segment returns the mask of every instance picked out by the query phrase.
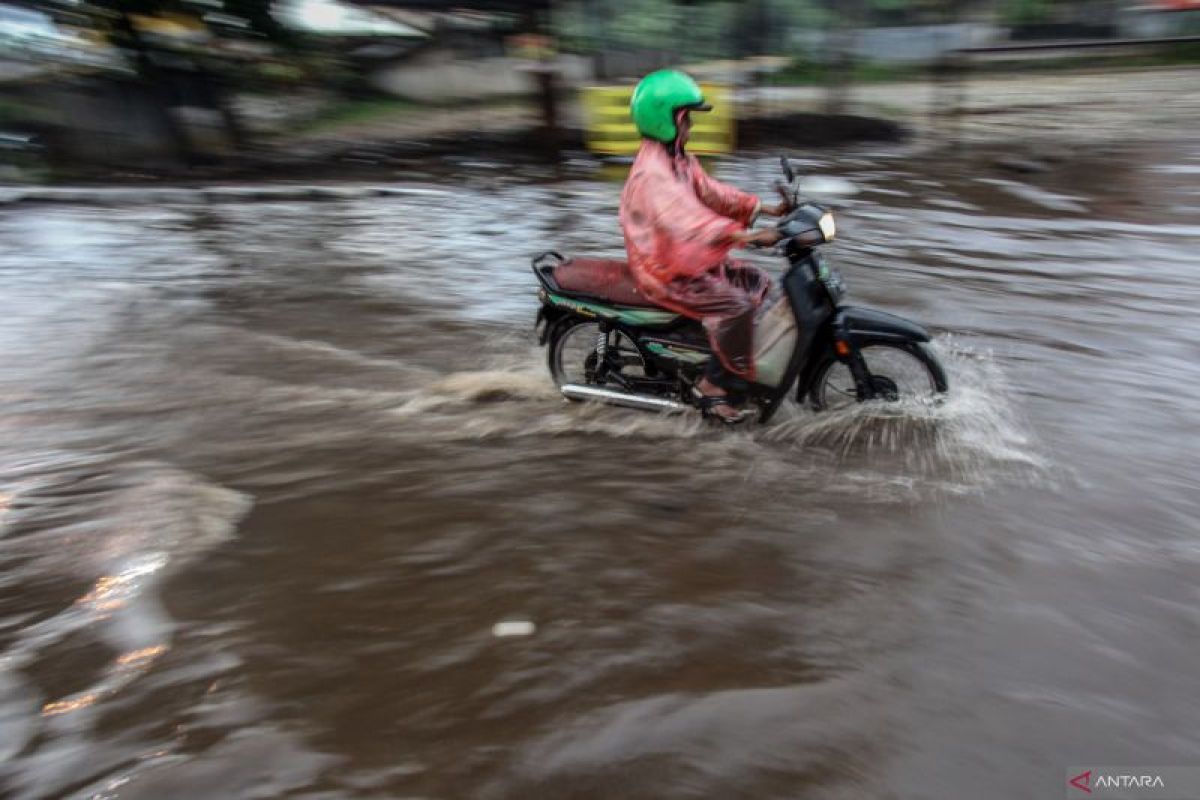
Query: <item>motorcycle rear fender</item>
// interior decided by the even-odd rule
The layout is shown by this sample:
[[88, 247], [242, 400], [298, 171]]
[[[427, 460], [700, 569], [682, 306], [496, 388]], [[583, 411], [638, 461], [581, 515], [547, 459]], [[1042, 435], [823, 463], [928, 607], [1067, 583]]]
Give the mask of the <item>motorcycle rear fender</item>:
[[537, 312], [534, 329], [539, 347], [546, 344], [550, 328], [553, 322], [546, 306], [542, 304]]
[[931, 337], [927, 330], [921, 326], [901, 317], [874, 309], [850, 306], [843, 306], [838, 309], [833, 323], [835, 331], [855, 345], [860, 345], [872, 340], [880, 340], [900, 342], [929, 342]]

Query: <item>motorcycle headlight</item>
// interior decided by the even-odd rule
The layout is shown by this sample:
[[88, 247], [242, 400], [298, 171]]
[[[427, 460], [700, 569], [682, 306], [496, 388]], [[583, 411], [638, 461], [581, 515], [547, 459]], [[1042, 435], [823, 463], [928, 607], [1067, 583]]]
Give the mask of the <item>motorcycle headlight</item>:
[[818, 223], [819, 228], [826, 242], [834, 240], [836, 233], [836, 226], [832, 212], [826, 212], [819, 218]]

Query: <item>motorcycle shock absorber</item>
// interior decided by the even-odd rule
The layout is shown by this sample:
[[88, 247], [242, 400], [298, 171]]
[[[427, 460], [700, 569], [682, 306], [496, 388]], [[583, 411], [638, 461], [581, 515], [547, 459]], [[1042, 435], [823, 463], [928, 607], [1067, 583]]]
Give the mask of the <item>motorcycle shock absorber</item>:
[[589, 356], [588, 361], [593, 362], [591, 370], [586, 370], [589, 382], [603, 382], [607, 376], [608, 370], [607, 354], [609, 329], [608, 325], [601, 325], [595, 339], [593, 350], [593, 356]]
[[599, 363], [603, 363], [606, 356], [608, 344], [608, 330], [602, 327], [597, 334], [594, 348]]

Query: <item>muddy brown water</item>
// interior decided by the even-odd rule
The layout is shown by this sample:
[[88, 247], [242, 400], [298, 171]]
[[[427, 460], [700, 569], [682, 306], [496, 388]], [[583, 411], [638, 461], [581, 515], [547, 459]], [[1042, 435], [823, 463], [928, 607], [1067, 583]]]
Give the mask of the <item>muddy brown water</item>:
[[[581, 174], [531, 180], [488, 161], [463, 165], [469, 189], [436, 180], [392, 196], [285, 202], [17, 206], [0, 211], [0, 525], [0, 795], [16, 798], [999, 798], [1060, 796], [1068, 764], [1200, 765], [1197, 403], [1200, 351], [1200, 146], [1127, 152], [1096, 167], [1017, 177], [936, 158], [866, 151], [808, 161], [809, 172], [846, 178], [860, 191], [838, 197], [841, 240], [829, 250], [846, 274], [853, 298], [930, 324], [955, 390], [941, 409], [868, 409], [824, 417], [791, 407], [777, 426], [732, 433], [628, 411], [572, 406], [556, 398], [529, 332], [535, 305], [527, 258], [540, 248], [618, 255], [617, 182]], [[765, 193], [776, 170], [769, 158], [726, 161], [717, 174]], [[533, 622], [531, 636], [494, 637], [494, 624]]]

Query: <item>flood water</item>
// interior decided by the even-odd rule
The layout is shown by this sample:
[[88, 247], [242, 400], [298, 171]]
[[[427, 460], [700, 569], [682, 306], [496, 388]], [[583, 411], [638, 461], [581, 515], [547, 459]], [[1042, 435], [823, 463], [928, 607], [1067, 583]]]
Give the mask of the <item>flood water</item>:
[[[521, 176], [496, 163], [460, 164], [466, 183], [435, 179], [379, 195], [324, 200], [22, 205], [0, 210], [0, 531], [0, 795], [15, 798], [1001, 798], [1061, 796], [1070, 764], [1200, 765], [1200, 544], [1197, 437], [1200, 384], [1200, 146], [1126, 152], [1083, 167], [1019, 176], [953, 159], [888, 152], [848, 153], [807, 161], [808, 172], [847, 179], [859, 193], [838, 196], [840, 242], [830, 247], [856, 301], [928, 323], [947, 364], [954, 395], [939, 409], [868, 409], [824, 417], [793, 407], [771, 428], [730, 432], [624, 410], [574, 406], [557, 399], [530, 331], [536, 301], [527, 259], [540, 249], [619, 255], [618, 181], [579, 169], [564, 176]], [[768, 158], [721, 163], [719, 175], [766, 194], [777, 169]], [[495, 637], [494, 624], [532, 622], [532, 635]]]

